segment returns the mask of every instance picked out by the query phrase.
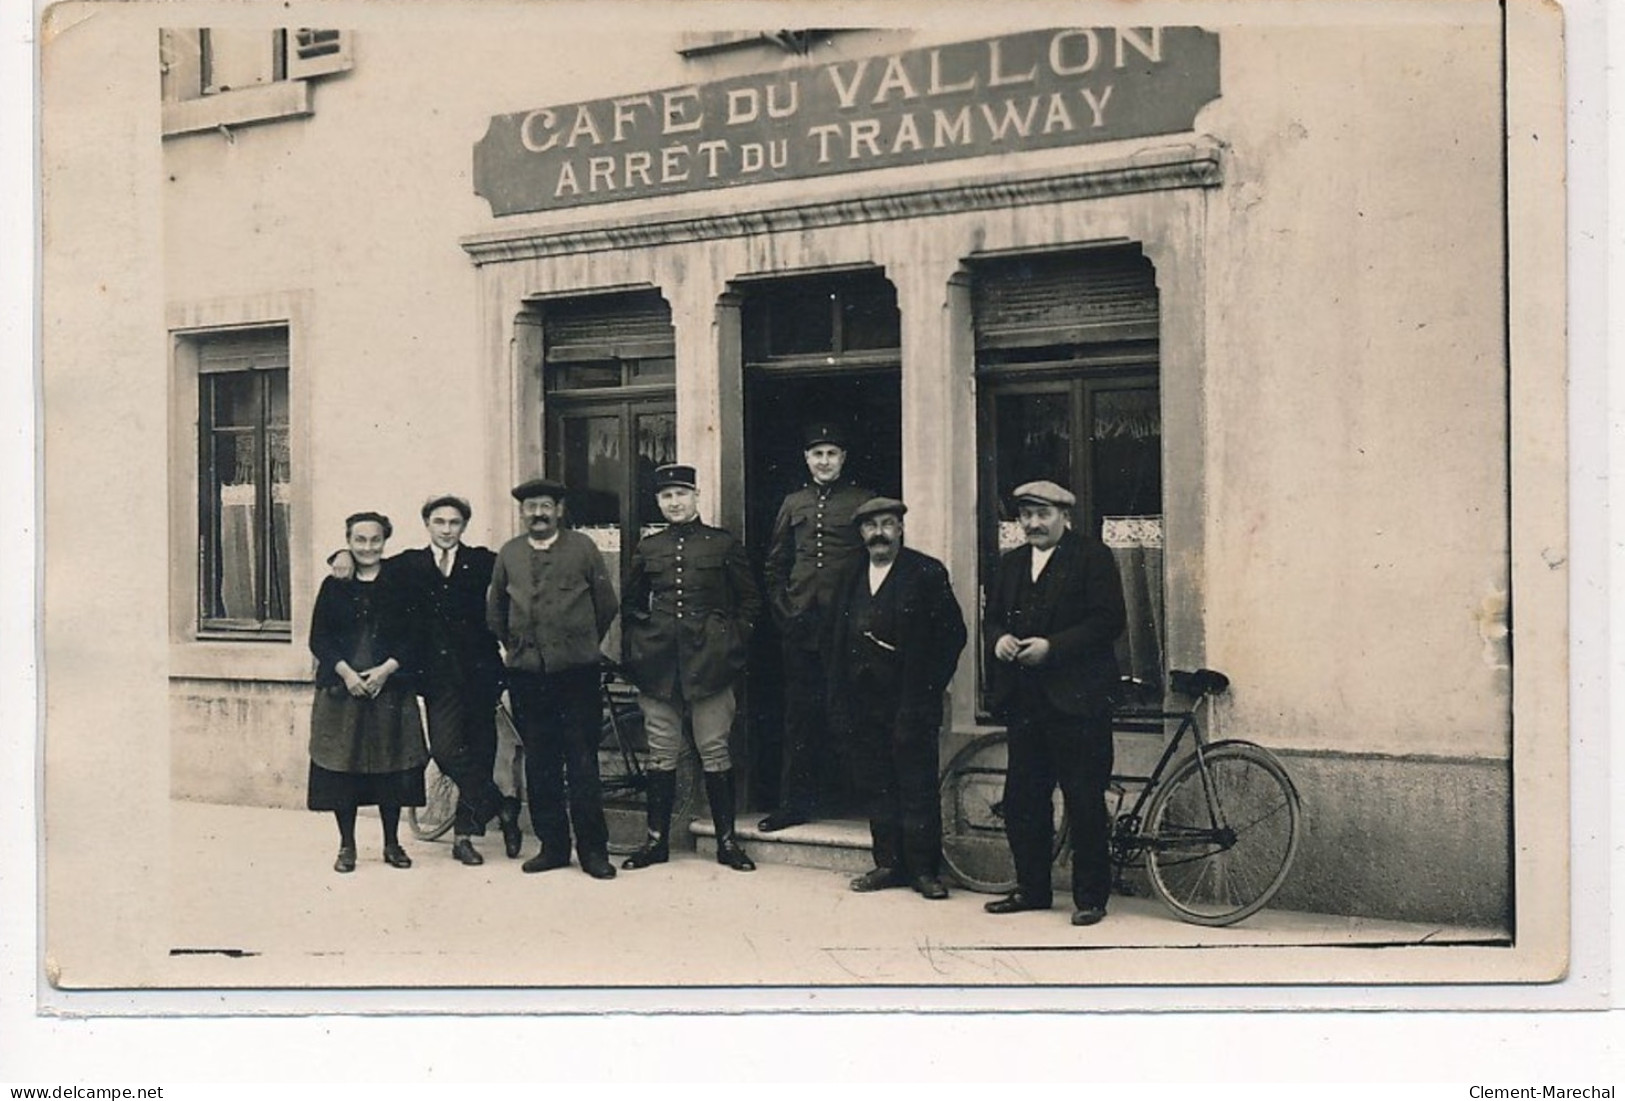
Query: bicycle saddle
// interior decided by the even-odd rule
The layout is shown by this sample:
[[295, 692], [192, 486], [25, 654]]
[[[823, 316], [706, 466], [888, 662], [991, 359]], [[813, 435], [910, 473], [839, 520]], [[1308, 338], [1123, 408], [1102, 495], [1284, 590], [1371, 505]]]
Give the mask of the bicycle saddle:
[[1193, 671], [1170, 671], [1169, 676], [1170, 687], [1176, 693], [1194, 698], [1221, 694], [1227, 690], [1230, 679], [1222, 673], [1204, 668]]

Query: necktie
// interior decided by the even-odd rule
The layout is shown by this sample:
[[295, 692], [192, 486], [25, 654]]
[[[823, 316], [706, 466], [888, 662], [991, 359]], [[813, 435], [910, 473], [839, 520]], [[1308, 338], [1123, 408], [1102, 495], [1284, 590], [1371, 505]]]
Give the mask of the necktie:
[[452, 569], [453, 560], [451, 550], [447, 549], [443, 549], [439, 551], [439, 569], [443, 577], [449, 577]]

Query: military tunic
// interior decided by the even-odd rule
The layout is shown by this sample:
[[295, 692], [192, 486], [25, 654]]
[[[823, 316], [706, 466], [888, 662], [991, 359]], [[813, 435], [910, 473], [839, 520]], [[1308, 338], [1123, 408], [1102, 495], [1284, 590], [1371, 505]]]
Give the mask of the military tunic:
[[730, 688], [746, 663], [748, 645], [762, 602], [742, 545], [731, 533], [696, 520], [670, 526], [641, 540], [634, 552], [622, 601], [624, 667], [641, 692], [670, 703], [696, 702]]

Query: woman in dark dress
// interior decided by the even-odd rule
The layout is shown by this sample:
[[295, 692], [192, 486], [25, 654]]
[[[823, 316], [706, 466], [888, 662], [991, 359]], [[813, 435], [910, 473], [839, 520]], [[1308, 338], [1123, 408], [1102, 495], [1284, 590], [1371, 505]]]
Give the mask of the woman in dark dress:
[[361, 512], [346, 518], [346, 540], [355, 568], [350, 578], [325, 577], [312, 616], [310, 647], [318, 662], [310, 742], [311, 759], [307, 804], [310, 810], [334, 812], [341, 843], [334, 869], [342, 873], [354, 871], [356, 860], [355, 826], [358, 806], [377, 805], [383, 825], [383, 859], [394, 868], [409, 868], [412, 862], [397, 840], [401, 807], [425, 805], [424, 769], [428, 758], [417, 702], [410, 684], [412, 624], [411, 609], [402, 590], [382, 578], [382, 550], [393, 529], [387, 517], [375, 512]]

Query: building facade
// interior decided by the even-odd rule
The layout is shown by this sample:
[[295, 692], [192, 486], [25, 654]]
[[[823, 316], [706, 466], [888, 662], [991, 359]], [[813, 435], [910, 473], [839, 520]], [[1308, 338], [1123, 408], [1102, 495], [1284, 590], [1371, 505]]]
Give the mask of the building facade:
[[[1261, 742], [1282, 757], [1302, 792], [1308, 831], [1279, 907], [1506, 927], [1513, 898], [1508, 409], [1500, 23], [1490, 7], [1450, 25], [1011, 28], [1002, 33], [892, 29], [701, 33], [593, 26], [550, 35], [509, 34], [496, 21], [399, 21], [376, 30], [170, 29], [161, 33], [164, 284], [168, 331], [171, 787], [178, 797], [292, 807], [302, 803], [312, 662], [304, 644], [313, 597], [348, 512], [376, 508], [396, 518], [394, 549], [414, 545], [418, 503], [446, 491], [473, 501], [472, 541], [496, 544], [518, 530], [507, 487], [544, 471], [577, 489], [571, 514], [618, 569], [633, 541], [658, 520], [648, 478], [662, 461], [698, 467], [705, 518], [740, 532], [759, 563], [777, 502], [802, 476], [799, 428], [813, 417], [838, 419], [852, 434], [852, 474], [908, 501], [907, 542], [944, 560], [972, 625], [992, 562], [1014, 539], [1007, 494], [1020, 481], [1048, 476], [1078, 492], [1076, 522], [1102, 534], [1118, 559], [1131, 616], [1120, 659], [1155, 692], [1168, 668], [1216, 667], [1231, 677], [1217, 733]], [[764, 630], [736, 743], [755, 805], [773, 800], [774, 646]], [[944, 752], [988, 726], [975, 645], [954, 677]]]

